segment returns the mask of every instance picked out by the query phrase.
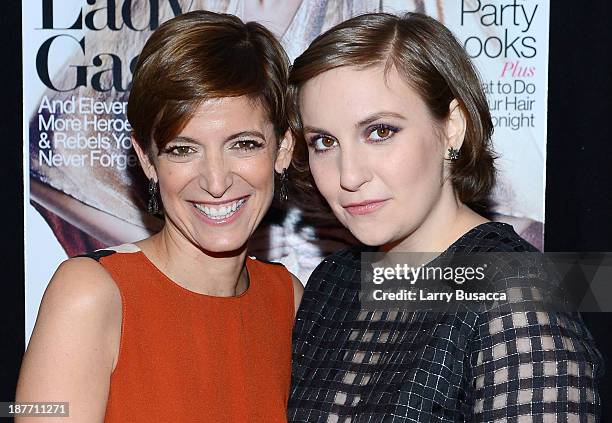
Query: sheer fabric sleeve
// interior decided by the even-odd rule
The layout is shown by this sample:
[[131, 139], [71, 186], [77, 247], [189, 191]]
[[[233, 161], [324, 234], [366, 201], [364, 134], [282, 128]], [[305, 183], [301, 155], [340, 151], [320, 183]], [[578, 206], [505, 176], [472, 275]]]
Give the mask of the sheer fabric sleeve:
[[601, 402], [597, 389], [598, 381], [603, 373], [604, 365], [602, 357], [582, 319], [578, 313], [541, 311], [509, 311], [504, 313], [491, 309], [480, 316], [471, 354], [474, 422], [514, 421], [519, 422], [600, 422]]

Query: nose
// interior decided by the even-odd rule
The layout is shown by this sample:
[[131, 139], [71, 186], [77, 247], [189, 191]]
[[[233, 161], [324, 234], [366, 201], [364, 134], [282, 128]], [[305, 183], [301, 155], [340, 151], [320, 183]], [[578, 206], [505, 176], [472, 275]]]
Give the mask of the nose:
[[340, 184], [342, 188], [348, 191], [358, 191], [363, 185], [371, 180], [371, 174], [368, 157], [359, 148], [351, 147], [342, 149], [340, 156]]
[[233, 182], [232, 174], [225, 159], [222, 154], [209, 154], [203, 161], [201, 165], [199, 183], [200, 187], [209, 193], [213, 198], [221, 198], [231, 186]]

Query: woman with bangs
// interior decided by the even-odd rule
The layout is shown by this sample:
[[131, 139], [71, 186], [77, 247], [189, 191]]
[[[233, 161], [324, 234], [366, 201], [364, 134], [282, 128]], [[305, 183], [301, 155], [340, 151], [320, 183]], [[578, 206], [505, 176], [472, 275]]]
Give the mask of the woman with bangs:
[[284, 197], [286, 174], [293, 148], [285, 111], [288, 60], [277, 39], [259, 23], [244, 23], [234, 16], [201, 11], [184, 14], [161, 25], [147, 41], [136, 67], [128, 105], [133, 144], [149, 183], [149, 213], [162, 215], [165, 223], [161, 232], [139, 242], [103, 249], [62, 263], [47, 288], [21, 370], [17, 401], [61, 401], [69, 403], [69, 421], [159, 422], [280, 422], [285, 421], [290, 378], [291, 328], [302, 290], [301, 283], [281, 265], [246, 257], [246, 244], [273, 201], [276, 175], [280, 175], [280, 196]]
[[[402, 17], [381, 13], [354, 17], [320, 35], [293, 64], [289, 82], [292, 129], [297, 140], [290, 179], [302, 191], [321, 195], [337, 219], [366, 247], [343, 250], [325, 259], [315, 270], [307, 283], [294, 328], [293, 377], [288, 420], [295, 422], [353, 422], [594, 421], [599, 418], [601, 402], [596, 386], [603, 370], [602, 358], [578, 313], [508, 309], [498, 303], [483, 303], [462, 313], [364, 307], [361, 252], [431, 254], [439, 258], [454, 254], [530, 253], [538, 250], [517, 235], [510, 224], [490, 221], [482, 215], [495, 179], [494, 158], [490, 143], [493, 127], [482, 85], [469, 58], [450, 31], [432, 17], [410, 13]], [[501, 273], [494, 282], [511, 286], [522, 279], [514, 273]]]

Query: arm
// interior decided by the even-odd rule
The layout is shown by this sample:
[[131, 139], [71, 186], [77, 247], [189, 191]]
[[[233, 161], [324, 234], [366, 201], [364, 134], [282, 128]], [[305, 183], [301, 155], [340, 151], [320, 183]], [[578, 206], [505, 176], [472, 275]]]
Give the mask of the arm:
[[103, 422], [111, 377], [117, 358], [121, 327], [121, 300], [119, 290], [107, 272], [96, 262], [87, 258], [76, 258], [64, 262], [57, 270], [45, 292], [32, 336], [22, 364], [16, 395], [17, 401], [69, 401], [69, 417], [65, 419], [51, 418], [17, 418], [17, 423], [34, 422], [41, 423], [46, 422], [72, 421]]
[[558, 276], [554, 270], [540, 253], [522, 253], [508, 256], [494, 255], [490, 264], [494, 283], [489, 288], [506, 292], [507, 300], [492, 304], [479, 315], [474, 339], [470, 347], [475, 421], [493, 421], [518, 415], [518, 421], [534, 418], [540, 421], [599, 421], [601, 410], [601, 401], [597, 387], [603, 373], [604, 361], [580, 315], [567, 306], [567, 295], [560, 286]]
[[291, 274], [293, 286], [294, 302], [295, 313], [297, 314], [297, 311], [299, 307], [304, 290], [304, 288], [301, 282], [295, 275]]
[[587, 417], [590, 421], [599, 421], [601, 402], [597, 389], [598, 382], [603, 372], [603, 359], [578, 313], [556, 313], [541, 311], [514, 311], [505, 313], [499, 312], [488, 312], [483, 314], [477, 329], [478, 333], [471, 359], [474, 393], [474, 421], [496, 421], [514, 416], [527, 421], [536, 416], [546, 421], [581, 421]]

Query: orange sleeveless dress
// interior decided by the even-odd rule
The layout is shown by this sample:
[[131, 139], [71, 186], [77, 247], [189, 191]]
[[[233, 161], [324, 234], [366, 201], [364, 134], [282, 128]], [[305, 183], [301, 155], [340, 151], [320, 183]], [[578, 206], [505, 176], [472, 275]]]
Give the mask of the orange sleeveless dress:
[[128, 245], [116, 250], [102, 250], [92, 254], [112, 276], [120, 291], [122, 299], [122, 330], [118, 360], [111, 379], [105, 422], [215, 422], [286, 422], [286, 410], [291, 374], [291, 335], [294, 313], [293, 284], [289, 273], [281, 264], [271, 264], [248, 258], [246, 264], [251, 284], [243, 294], [233, 297], [215, 297], [189, 291], [170, 280], [134, 245]]

